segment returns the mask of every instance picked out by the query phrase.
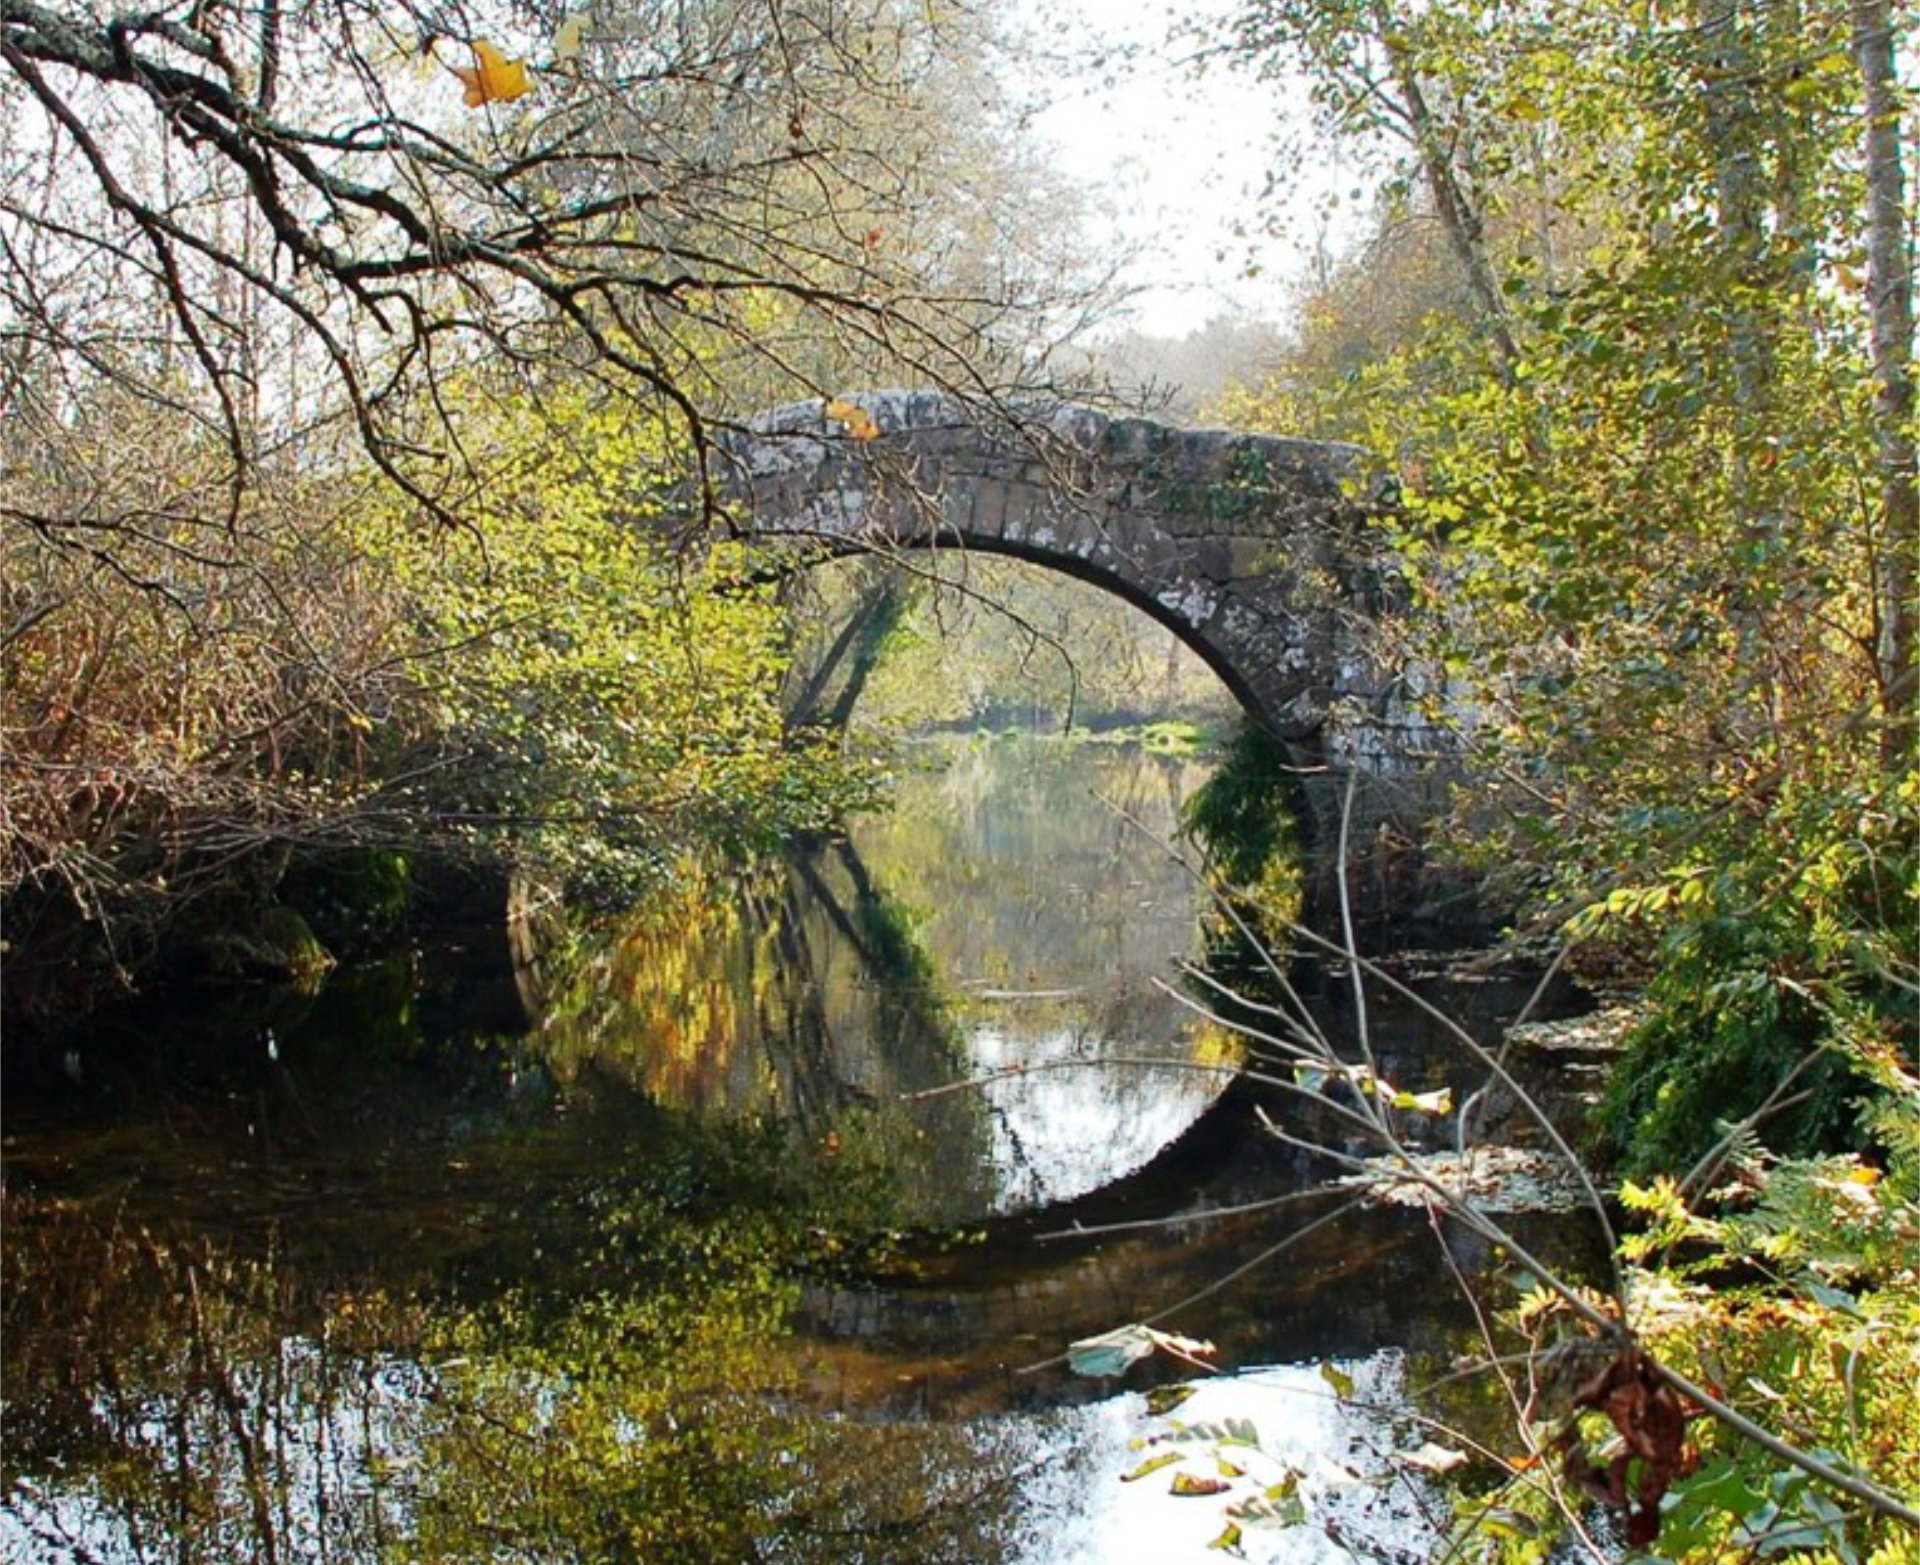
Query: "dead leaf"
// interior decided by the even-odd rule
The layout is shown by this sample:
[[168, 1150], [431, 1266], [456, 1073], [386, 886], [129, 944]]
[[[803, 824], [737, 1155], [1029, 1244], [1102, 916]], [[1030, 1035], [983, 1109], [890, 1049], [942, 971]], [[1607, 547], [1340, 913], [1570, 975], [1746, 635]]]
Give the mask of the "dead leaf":
[[1232, 1485], [1223, 1479], [1196, 1476], [1181, 1472], [1174, 1477], [1169, 1493], [1177, 1496], [1200, 1497], [1216, 1495], [1228, 1492]]
[[1147, 1411], [1154, 1416], [1161, 1416], [1171, 1412], [1181, 1405], [1195, 1393], [1196, 1387], [1189, 1383], [1154, 1387], [1146, 1392]]
[[826, 401], [823, 411], [826, 417], [842, 424], [848, 435], [857, 441], [869, 441], [879, 437], [881, 430], [866, 410], [851, 402], [841, 398], [833, 398]]
[[1128, 1483], [1135, 1482], [1182, 1460], [1182, 1454], [1176, 1451], [1168, 1451], [1147, 1459], [1132, 1470], [1121, 1476], [1121, 1481]]
[[1398, 1459], [1403, 1465], [1438, 1476], [1467, 1465], [1469, 1459], [1466, 1454], [1431, 1442], [1426, 1442], [1416, 1449], [1398, 1454]]
[[525, 63], [520, 60], [509, 60], [493, 43], [477, 39], [471, 46], [475, 62], [472, 68], [452, 67], [453, 72], [465, 85], [464, 103], [471, 108], [481, 107], [490, 102], [512, 101], [532, 91], [532, 83]]
[[[1626, 1512], [1628, 1540], [1636, 1548], [1648, 1548], [1659, 1535], [1661, 1498], [1686, 1465], [1684, 1438], [1687, 1415], [1678, 1395], [1656, 1375], [1641, 1349], [1630, 1347], [1621, 1351], [1574, 1393], [1572, 1406], [1604, 1413], [1620, 1435], [1625, 1449], [1602, 1470], [1594, 1466], [1578, 1436], [1577, 1424], [1570, 1423], [1561, 1440], [1568, 1479], [1603, 1502]], [[1637, 1481], [1629, 1494], [1629, 1480], [1637, 1466]]]
[[1215, 1353], [1214, 1344], [1159, 1331], [1141, 1324], [1130, 1324], [1099, 1335], [1069, 1343], [1068, 1366], [1077, 1374], [1099, 1377], [1117, 1377], [1134, 1364], [1159, 1349], [1189, 1362]]
[[1235, 1523], [1229, 1522], [1222, 1532], [1207, 1544], [1208, 1550], [1229, 1552], [1238, 1555], [1243, 1552], [1243, 1536], [1241, 1528]]

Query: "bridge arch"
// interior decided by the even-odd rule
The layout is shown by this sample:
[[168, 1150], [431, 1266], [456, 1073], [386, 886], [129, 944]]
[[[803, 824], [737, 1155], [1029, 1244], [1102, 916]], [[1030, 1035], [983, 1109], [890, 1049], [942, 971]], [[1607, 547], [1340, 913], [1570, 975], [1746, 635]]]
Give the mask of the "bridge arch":
[[942, 393], [893, 391], [846, 399], [866, 419], [829, 417], [820, 400], [772, 409], [727, 442], [735, 500], [747, 535], [836, 555], [949, 548], [1012, 557], [1065, 574], [1120, 597], [1168, 627], [1213, 669], [1248, 712], [1309, 769], [1363, 767], [1373, 775], [1405, 774], [1430, 735], [1406, 698], [1406, 671], [1385, 660], [1369, 634], [1388, 592], [1361, 452], [1336, 444], [1173, 427], [1067, 404], [1028, 407], [996, 424]]

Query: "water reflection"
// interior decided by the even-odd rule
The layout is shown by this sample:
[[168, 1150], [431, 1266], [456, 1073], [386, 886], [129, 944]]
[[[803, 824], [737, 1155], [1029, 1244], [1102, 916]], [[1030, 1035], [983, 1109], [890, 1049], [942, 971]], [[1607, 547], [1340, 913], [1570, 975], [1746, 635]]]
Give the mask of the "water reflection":
[[589, 1243], [532, 1279], [465, 1300], [233, 1253], [214, 1242], [160, 1239], [110, 1219], [11, 1197], [5, 1324], [8, 1426], [0, 1552], [19, 1560], [205, 1561], [865, 1559], [882, 1539], [886, 1559], [991, 1559], [1003, 1552], [1009, 1521], [1003, 1486], [1028, 1456], [1033, 1431], [842, 1421], [815, 1416], [796, 1401], [794, 1369], [774, 1348], [824, 1211], [807, 1181], [759, 1160], [757, 1199], [735, 1166], [724, 1212], [703, 1203], [682, 1178], [742, 1149], [686, 1145], [643, 1179], [601, 1185]]
[[[1073, 1197], [1137, 1168], [1190, 1124], [1225, 1086], [1238, 1051], [1230, 1036], [1202, 1025], [1163, 987], [1195, 945], [1199, 892], [1183, 869], [1152, 843], [1176, 835], [1181, 802], [1206, 774], [1202, 764], [1129, 749], [1004, 740], [929, 745], [887, 814], [859, 822], [848, 839], [800, 845], [784, 862], [743, 871], [688, 873], [675, 893], [630, 915], [567, 962], [544, 956], [533, 995], [544, 1059], [567, 1081], [591, 1067], [629, 1080], [656, 1101], [693, 1111], [788, 1118], [820, 1137], [858, 1133], [887, 1147], [915, 1219], [949, 1220]], [[977, 1077], [993, 1077], [981, 1092], [924, 1096]]]
[[[1164, 831], [1198, 767], [1078, 748], [994, 744], [954, 751], [904, 782], [899, 812], [782, 862], [687, 884], [597, 939], [548, 920], [531, 1034], [499, 931], [466, 931], [445, 950], [333, 976], [319, 994], [128, 1011], [80, 1045], [80, 1073], [13, 1061], [3, 1155], [0, 1555], [31, 1560], [1058, 1560], [1135, 1537], [1114, 1475], [1140, 1401], [1035, 1364], [1084, 1336], [1203, 1291], [1343, 1194], [1310, 1159], [1260, 1133], [1248, 1092], [1194, 1071], [1038, 1070], [913, 1104], [900, 1096], [1000, 1066], [1182, 1049], [1196, 1065], [1227, 1056], [1151, 980], [1194, 940], [1194, 891], [1095, 791]], [[1206, 1297], [1176, 1321], [1239, 1366], [1414, 1353], [1442, 1361], [1473, 1340], [1473, 1309], [1445, 1285], [1423, 1213], [1364, 1208]], [[1409, 1087], [1465, 1080], [1430, 1020], [1382, 996], [1371, 1009], [1383, 1069]], [[1245, 1205], [1279, 1193], [1308, 1193], [1307, 1207], [1056, 1243], [1042, 1229]], [[1520, 977], [1435, 995], [1485, 1037], [1532, 986]], [[1575, 1261], [1588, 1236], [1558, 1217], [1522, 1231], [1537, 1254]], [[938, 1239], [898, 1229], [927, 1211], [999, 1212]], [[1339, 974], [1299, 978], [1337, 1035], [1347, 988]], [[1491, 1264], [1480, 1240], [1445, 1233], [1463, 1273]], [[1342, 1442], [1352, 1431], [1301, 1415], [1287, 1437]], [[1340, 1547], [1291, 1535], [1289, 1558], [1336, 1562]]]

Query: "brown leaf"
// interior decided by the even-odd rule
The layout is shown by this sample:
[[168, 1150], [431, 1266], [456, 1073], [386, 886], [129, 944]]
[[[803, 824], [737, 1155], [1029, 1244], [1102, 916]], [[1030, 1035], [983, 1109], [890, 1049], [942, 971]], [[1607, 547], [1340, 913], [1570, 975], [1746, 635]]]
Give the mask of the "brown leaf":
[[[1687, 1414], [1678, 1394], [1658, 1378], [1642, 1350], [1634, 1346], [1623, 1350], [1574, 1392], [1573, 1407], [1604, 1413], [1621, 1437], [1626, 1449], [1602, 1472], [1592, 1464], [1572, 1425], [1563, 1439], [1565, 1471], [1570, 1481], [1610, 1506], [1626, 1511], [1629, 1543], [1643, 1549], [1659, 1536], [1661, 1497], [1688, 1465], [1684, 1442]], [[1636, 1459], [1640, 1468], [1631, 1495], [1628, 1491], [1629, 1477]]]

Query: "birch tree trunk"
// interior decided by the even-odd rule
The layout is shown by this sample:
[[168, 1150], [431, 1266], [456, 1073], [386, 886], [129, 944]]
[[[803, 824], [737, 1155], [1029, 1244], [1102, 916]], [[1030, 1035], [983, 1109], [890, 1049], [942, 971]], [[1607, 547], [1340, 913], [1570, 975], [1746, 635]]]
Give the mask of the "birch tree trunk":
[[1906, 213], [1899, 88], [1896, 81], [1892, 0], [1853, 0], [1851, 8], [1852, 54], [1864, 80], [1868, 274], [1872, 354], [1876, 393], [1876, 437], [1884, 527], [1884, 635], [1883, 702], [1886, 721], [1883, 753], [1890, 767], [1911, 760], [1916, 728], [1916, 641], [1920, 634], [1920, 604], [1916, 603], [1916, 572], [1920, 570], [1920, 485], [1916, 482], [1915, 405], [1913, 361], [1912, 259], [1906, 243]]

